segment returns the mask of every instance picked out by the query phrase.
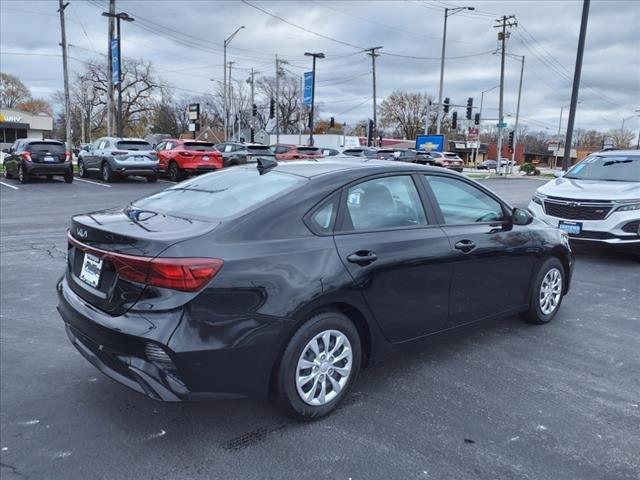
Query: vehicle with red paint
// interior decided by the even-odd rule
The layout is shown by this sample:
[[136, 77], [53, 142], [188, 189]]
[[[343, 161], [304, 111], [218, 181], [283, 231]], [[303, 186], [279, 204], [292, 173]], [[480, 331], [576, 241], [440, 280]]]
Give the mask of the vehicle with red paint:
[[216, 150], [215, 145], [210, 142], [182, 139], [165, 139], [155, 146], [159, 162], [159, 170], [164, 173], [173, 181], [179, 181], [191, 175], [211, 172], [223, 168], [222, 154]]

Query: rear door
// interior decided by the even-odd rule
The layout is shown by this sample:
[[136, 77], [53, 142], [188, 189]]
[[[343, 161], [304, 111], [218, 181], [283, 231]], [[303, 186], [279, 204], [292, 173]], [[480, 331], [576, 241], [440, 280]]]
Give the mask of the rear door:
[[468, 180], [444, 174], [430, 174], [425, 176], [428, 191], [443, 229], [449, 237], [455, 258], [450, 300], [449, 326], [456, 326], [510, 311], [527, 304], [536, 250], [528, 226], [513, 225], [507, 208], [497, 197]]
[[395, 174], [370, 178], [350, 186], [343, 191], [335, 241], [338, 252], [344, 264], [376, 318], [385, 335], [390, 341], [398, 342], [429, 334], [444, 328], [448, 313], [448, 292], [452, 274], [451, 257], [451, 248], [447, 237], [440, 227], [429, 223], [422, 201], [424, 197], [411, 174]]

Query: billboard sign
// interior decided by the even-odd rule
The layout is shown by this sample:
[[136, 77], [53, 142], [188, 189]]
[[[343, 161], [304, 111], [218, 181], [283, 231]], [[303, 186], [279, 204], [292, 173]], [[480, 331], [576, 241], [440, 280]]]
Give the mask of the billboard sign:
[[189, 104], [188, 109], [188, 119], [194, 121], [199, 119], [200, 109], [200, 104], [198, 103], [192, 103], [194, 104]]
[[312, 100], [313, 78], [313, 72], [304, 72], [304, 81], [303, 104], [305, 106], [311, 106]]
[[445, 143], [444, 135], [418, 135], [416, 138], [416, 150], [421, 151], [436, 151], [440, 152], [444, 151], [444, 147]]
[[468, 132], [468, 139], [472, 141], [477, 141], [479, 138], [479, 128], [469, 127]]
[[119, 84], [121, 75], [120, 70], [120, 63], [118, 43], [118, 39], [114, 38], [111, 42], [111, 55], [112, 77], [112, 84], [115, 85]]

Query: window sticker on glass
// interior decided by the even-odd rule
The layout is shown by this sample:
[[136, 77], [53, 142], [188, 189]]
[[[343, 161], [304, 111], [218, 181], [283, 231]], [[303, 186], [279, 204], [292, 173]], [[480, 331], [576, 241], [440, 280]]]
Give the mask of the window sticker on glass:
[[359, 205], [360, 203], [362, 190], [358, 189], [350, 193], [348, 199], [348, 203], [351, 205]]

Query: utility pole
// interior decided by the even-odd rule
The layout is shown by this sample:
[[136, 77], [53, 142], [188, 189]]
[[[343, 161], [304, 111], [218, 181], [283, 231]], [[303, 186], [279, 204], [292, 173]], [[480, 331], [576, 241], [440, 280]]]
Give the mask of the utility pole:
[[279, 89], [280, 67], [280, 62], [276, 53], [275, 55], [275, 68], [276, 80], [275, 78], [276, 83], [275, 90], [275, 112], [276, 134], [276, 144], [278, 144], [280, 140], [279, 113], [279, 95], [280, 87]]
[[519, 85], [516, 115], [514, 130], [513, 145], [513, 150], [511, 159], [512, 163], [511, 166], [507, 166], [508, 170], [512, 169], [515, 164], [515, 158], [517, 145], [519, 137], [518, 132], [519, 116], [521, 101], [521, 97], [523, 78], [524, 66], [525, 60], [525, 56], [519, 56], [521, 59], [521, 67]]
[[493, 27], [503, 29], [498, 35], [498, 38], [501, 42], [501, 69], [500, 78], [498, 128], [497, 151], [496, 170], [499, 175], [501, 172], [502, 145], [502, 132], [504, 120], [504, 81], [505, 59], [505, 44], [507, 36], [506, 28], [517, 26], [517, 22], [514, 15], [504, 16], [497, 20], [498, 24]]
[[558, 156], [560, 145], [561, 126], [562, 122], [563, 110], [566, 107], [564, 106], [565, 105], [561, 106], [559, 122], [557, 137], [557, 142], [556, 144], [557, 146], [554, 153], [554, 163], [553, 168], [557, 167], [558, 160]]
[[430, 118], [430, 110], [431, 102], [429, 98], [428, 97], [428, 93], [425, 93], [425, 98], [426, 102], [425, 109], [425, 116], [424, 135], [428, 135], [429, 126]]
[[325, 58], [325, 54], [320, 52], [316, 53], [305, 52], [304, 55], [306, 56], [310, 56], [313, 58], [312, 71], [312, 90], [311, 103], [309, 124], [310, 130], [310, 136], [309, 145], [312, 146], [314, 145], [313, 135], [314, 131], [314, 115], [315, 93], [315, 81], [316, 63], [316, 59], [320, 58], [321, 59]]
[[302, 138], [302, 122], [303, 100], [304, 90], [303, 83], [303, 78], [304, 77], [300, 76], [300, 89], [298, 107], [298, 130], [299, 136], [298, 145], [302, 144], [301, 136]]
[[64, 0], [59, 0], [59, 7], [58, 11], [60, 16], [61, 30], [61, 40], [63, 64], [64, 86], [65, 106], [66, 126], [65, 124], [66, 136], [66, 145], [67, 151], [71, 151], [72, 147], [71, 142], [71, 113], [69, 89], [68, 66], [67, 47], [64, 10], [70, 3], [64, 3]]
[[576, 112], [578, 101], [581, 73], [588, 19], [590, 4], [590, 0], [583, 0], [583, 6], [581, 23], [576, 61], [570, 105], [569, 114], [562, 167], [563, 171], [568, 170], [571, 162], [571, 155], [572, 137]]
[[377, 51], [384, 47], [379, 46], [377, 47], [373, 47], [366, 50], [368, 52], [367, 55], [371, 57], [372, 61], [373, 92], [373, 127], [374, 131], [373, 134], [368, 137], [372, 139], [376, 136], [377, 128], [377, 113], [376, 90], [376, 68], [375, 58], [381, 55]]
[[[225, 120], [226, 118], [225, 127], [225, 139], [227, 139], [228, 133], [229, 111], [232, 107], [232, 102], [233, 98], [232, 93], [232, 66], [235, 62], [229, 60], [228, 64], [228, 73], [227, 96], [225, 100]], [[233, 127], [232, 129], [231, 139], [233, 139]]]
[[251, 84], [251, 111], [250, 134], [250, 142], [252, 143], [254, 142], [255, 128], [255, 108], [254, 110], [255, 105], [254, 84], [254, 78], [255, 72], [253, 68], [251, 68], [250, 78], [246, 81]]
[[[224, 40], [223, 45], [223, 69], [224, 73], [223, 92], [223, 102], [224, 128], [223, 141], [227, 141], [228, 129], [229, 113], [227, 81], [227, 56], [226, 52], [227, 48], [230, 43], [240, 30], [245, 28], [244, 26], [240, 26], [228, 37]], [[229, 77], [229, 83], [231, 81]]]
[[115, 8], [115, 0], [110, 0], [109, 3], [108, 32], [108, 74], [107, 109], [107, 136], [111, 137], [113, 133], [114, 105], [113, 104], [113, 62], [111, 45], [113, 41], [114, 26]]
[[443, 97], [443, 88], [444, 76], [445, 56], [447, 29], [447, 17], [462, 11], [467, 10], [474, 11], [475, 7], [466, 7], [445, 8], [444, 13], [444, 23], [442, 45], [441, 57], [440, 74], [439, 91], [437, 111], [437, 134], [441, 134], [442, 115], [443, 111], [442, 107]]

